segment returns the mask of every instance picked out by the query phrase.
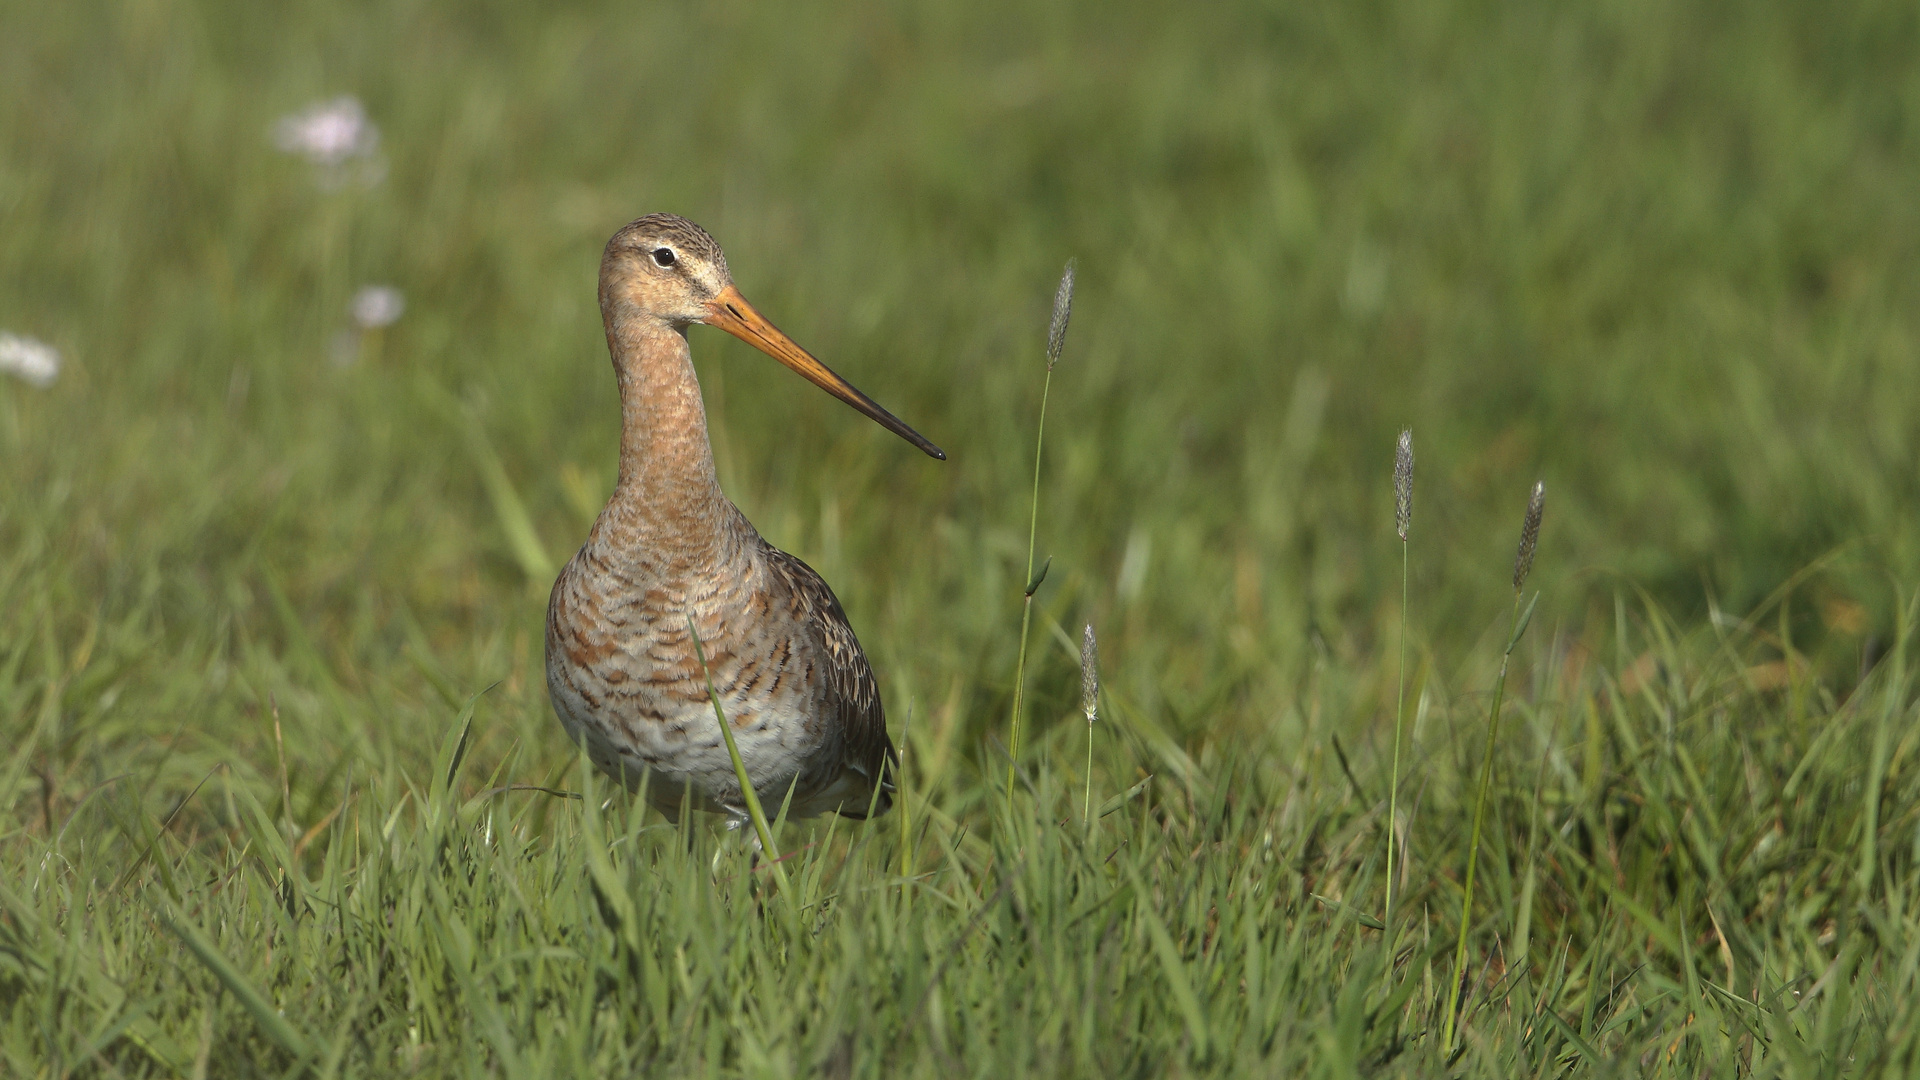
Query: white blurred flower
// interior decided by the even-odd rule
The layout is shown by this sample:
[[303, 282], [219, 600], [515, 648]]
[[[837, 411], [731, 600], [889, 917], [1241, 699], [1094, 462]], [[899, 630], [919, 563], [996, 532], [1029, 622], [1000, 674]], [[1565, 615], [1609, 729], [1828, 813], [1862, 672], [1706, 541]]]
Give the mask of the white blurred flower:
[[354, 296], [349, 306], [350, 317], [355, 326], [361, 330], [373, 330], [391, 325], [399, 319], [405, 310], [405, 298], [399, 289], [381, 284], [362, 287]]
[[338, 166], [350, 158], [371, 156], [378, 148], [379, 131], [368, 119], [363, 105], [353, 96], [343, 96], [311, 107], [304, 111], [281, 118], [275, 127], [275, 143], [285, 152], [301, 154], [320, 166]]
[[51, 384], [58, 375], [60, 367], [60, 354], [55, 348], [37, 339], [0, 331], [0, 372], [10, 373], [35, 386], [45, 387]]
[[363, 104], [353, 96], [342, 96], [281, 118], [274, 127], [274, 142], [282, 151], [303, 156], [320, 169], [323, 183], [330, 187], [351, 179], [370, 187], [384, 178], [385, 166], [377, 155], [380, 139], [379, 130], [368, 118]]

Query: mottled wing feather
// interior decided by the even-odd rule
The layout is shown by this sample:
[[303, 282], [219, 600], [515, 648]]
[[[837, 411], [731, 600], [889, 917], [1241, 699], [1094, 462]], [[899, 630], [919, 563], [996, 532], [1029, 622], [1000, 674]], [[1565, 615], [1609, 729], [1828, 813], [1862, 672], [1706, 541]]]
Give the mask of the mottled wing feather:
[[[837, 714], [839, 727], [846, 737], [845, 764], [863, 774], [870, 782], [883, 780], [884, 790], [891, 792], [895, 753], [886, 729], [884, 711], [877, 682], [837, 597], [819, 574], [797, 557], [768, 545], [766, 561], [771, 571], [786, 584], [801, 611], [801, 623], [815, 634], [816, 654], [822, 661], [828, 709]], [[848, 816], [862, 816], [866, 808], [846, 807]], [[883, 796], [882, 809], [891, 802]]]

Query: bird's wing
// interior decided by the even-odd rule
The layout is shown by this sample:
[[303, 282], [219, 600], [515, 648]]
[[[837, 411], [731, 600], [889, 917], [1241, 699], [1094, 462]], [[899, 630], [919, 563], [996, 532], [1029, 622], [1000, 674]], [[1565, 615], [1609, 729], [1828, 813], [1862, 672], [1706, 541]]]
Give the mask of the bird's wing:
[[800, 558], [768, 545], [768, 567], [788, 588], [798, 619], [814, 637], [816, 655], [822, 658], [828, 707], [836, 711], [846, 737], [845, 764], [865, 776], [869, 783], [880, 782], [891, 792], [895, 753], [886, 729], [885, 716], [877, 682], [839, 601], [822, 577]]

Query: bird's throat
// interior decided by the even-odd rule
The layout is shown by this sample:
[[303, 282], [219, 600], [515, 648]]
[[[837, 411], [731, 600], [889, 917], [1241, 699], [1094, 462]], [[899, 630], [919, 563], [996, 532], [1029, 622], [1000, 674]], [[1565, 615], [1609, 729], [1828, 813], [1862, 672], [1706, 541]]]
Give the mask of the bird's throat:
[[617, 485], [604, 517], [614, 517], [637, 541], [669, 539], [697, 548], [720, 529], [728, 505], [717, 483], [702, 397], [684, 332], [661, 320], [612, 321], [607, 330], [622, 402], [622, 432]]

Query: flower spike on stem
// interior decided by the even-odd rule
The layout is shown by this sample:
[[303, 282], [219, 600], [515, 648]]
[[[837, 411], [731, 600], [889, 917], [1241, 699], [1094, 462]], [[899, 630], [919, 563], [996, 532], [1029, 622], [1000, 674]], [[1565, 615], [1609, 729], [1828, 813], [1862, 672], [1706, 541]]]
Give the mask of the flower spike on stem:
[[1075, 274], [1075, 262], [1070, 259], [1057, 289], [1049, 326], [1047, 347], [1048, 359], [1036, 438], [1035, 466], [1031, 500], [1026, 594], [1024, 598], [1019, 651], [1010, 728], [1007, 790], [1009, 801], [1013, 795], [1022, 734], [1022, 709], [1024, 702], [1024, 676], [1033, 597], [1045, 575], [1047, 567], [1042, 567], [1036, 576], [1034, 563], [1037, 529], [1038, 504], [1045, 420], [1052, 371], [1062, 352], [1071, 311]]
[[1477, 858], [1482, 838], [1505, 682], [1512, 653], [1530, 621], [1538, 593], [1522, 608], [1523, 587], [1531, 568], [1544, 508], [1544, 484], [1536, 483], [1531, 492], [1515, 563], [1510, 636], [1505, 648], [1495, 685], [1488, 723], [1487, 742], [1480, 777], [1463, 888], [1464, 892], [1455, 963], [1442, 1040], [1443, 1050], [1451, 1052], [1456, 1045], [1460, 1012], [1464, 1006], [1463, 995], [1468, 934], [1472, 919], [1472, 906]]
[[1097, 715], [1099, 684], [1097, 643], [1093, 628], [1089, 622], [1084, 629], [1081, 655], [1082, 693], [1082, 708], [1087, 721], [1088, 740], [1083, 817], [1090, 836], [1093, 822], [1091, 814], [1091, 791], [1094, 732]]
[[[1399, 639], [1399, 671], [1391, 770], [1387, 833], [1385, 918], [1390, 950], [1392, 946], [1392, 920], [1395, 879], [1395, 844], [1398, 821], [1397, 798], [1404, 727], [1406, 651], [1408, 612], [1408, 543], [1412, 513], [1414, 459], [1411, 430], [1403, 429], [1397, 442], [1393, 475], [1396, 532], [1402, 544], [1403, 581], [1402, 616]], [[1391, 977], [1392, 967], [1389, 963], [1386, 974]]]

